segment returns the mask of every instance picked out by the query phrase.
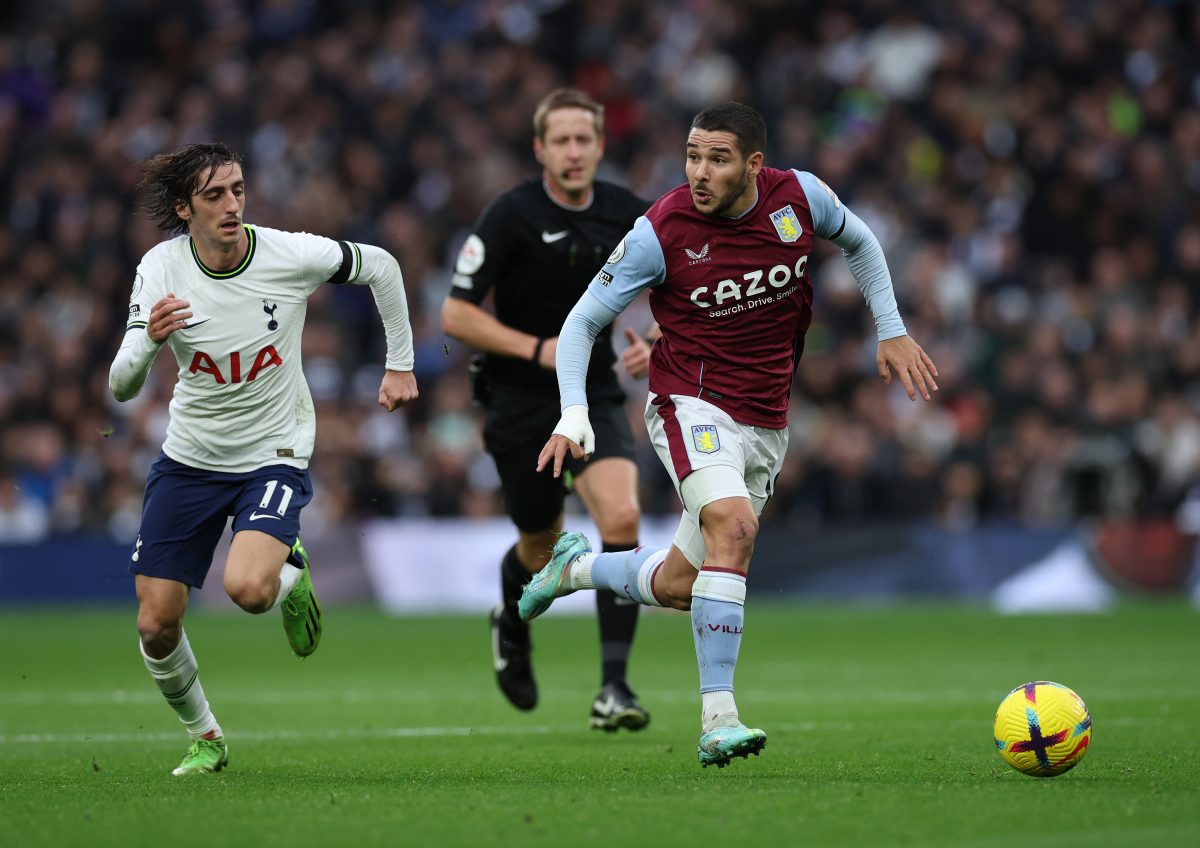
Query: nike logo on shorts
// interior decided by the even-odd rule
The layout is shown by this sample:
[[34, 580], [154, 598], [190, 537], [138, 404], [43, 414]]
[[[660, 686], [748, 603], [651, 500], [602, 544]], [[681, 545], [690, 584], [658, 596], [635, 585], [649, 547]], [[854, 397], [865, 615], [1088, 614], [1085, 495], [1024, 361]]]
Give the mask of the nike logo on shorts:
[[549, 244], [559, 241], [569, 235], [569, 231], [566, 230], [555, 233], [551, 233], [544, 231], [540, 234], [544, 243]]
[[280, 516], [267, 513], [262, 513], [252, 512], [248, 520], [252, 522], [259, 519], [264, 518], [280, 520]]

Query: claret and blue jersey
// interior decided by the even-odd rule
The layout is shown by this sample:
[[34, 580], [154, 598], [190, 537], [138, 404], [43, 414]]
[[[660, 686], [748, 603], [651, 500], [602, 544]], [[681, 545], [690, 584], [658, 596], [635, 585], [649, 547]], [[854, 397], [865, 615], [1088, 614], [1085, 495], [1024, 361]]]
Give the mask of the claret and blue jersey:
[[[704, 214], [695, 209], [687, 184], [664, 195], [636, 224], [589, 286], [589, 293], [613, 312], [621, 312], [643, 288], [649, 288], [651, 308], [663, 335], [652, 351], [650, 393], [697, 396], [722, 408], [741, 423], [776, 429], [785, 427], [791, 380], [812, 317], [813, 292], [807, 269], [815, 235], [845, 244], [871, 234], [824, 183], [808, 172], [762, 168], [757, 177], [757, 199], [752, 208], [736, 219]], [[888, 327], [881, 326], [881, 339], [904, 334], [884, 266], [887, 302], [878, 303], [865, 291], [878, 319], [883, 311]]]

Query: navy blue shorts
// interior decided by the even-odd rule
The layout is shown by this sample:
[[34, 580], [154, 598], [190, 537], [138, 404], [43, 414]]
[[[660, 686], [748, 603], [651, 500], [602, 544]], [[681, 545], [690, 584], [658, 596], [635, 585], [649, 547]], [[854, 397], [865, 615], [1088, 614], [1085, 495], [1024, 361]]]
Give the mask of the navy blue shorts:
[[145, 490], [141, 524], [131, 558], [131, 573], [175, 580], [196, 588], [201, 588], [228, 518], [233, 517], [233, 533], [249, 529], [264, 532], [291, 546], [299, 535], [300, 512], [313, 496], [308, 471], [278, 464], [242, 473], [215, 472], [190, 467], [161, 454], [151, 467]]
[[[506, 511], [518, 529], [529, 534], [549, 529], [563, 511], [569, 480], [586, 472], [590, 465], [567, 454], [564, 464], [564, 475], [556, 480], [549, 471], [536, 472], [537, 459], [560, 416], [557, 397], [545, 397], [543, 393], [532, 393], [495, 387], [485, 423], [484, 434], [485, 446], [494, 459], [501, 482]], [[622, 400], [623, 396], [590, 396], [589, 418], [595, 434], [595, 448], [590, 462], [613, 457], [634, 459], [635, 441]]]

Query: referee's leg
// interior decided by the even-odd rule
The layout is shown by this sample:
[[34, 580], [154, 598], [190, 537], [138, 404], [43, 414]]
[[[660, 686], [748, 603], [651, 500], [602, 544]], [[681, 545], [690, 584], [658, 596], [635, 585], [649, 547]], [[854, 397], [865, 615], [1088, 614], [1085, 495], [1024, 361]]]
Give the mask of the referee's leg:
[[561, 481], [550, 476], [536, 474], [536, 447], [531, 443], [493, 453], [502, 487], [507, 512], [517, 529], [517, 541], [503, 556], [500, 563], [501, 601], [490, 613], [493, 660], [498, 686], [513, 706], [522, 710], [532, 710], [538, 702], [538, 691], [531, 660], [532, 642], [528, 623], [521, 620], [517, 607], [523, 588], [548, 561], [557, 533], [562, 529], [564, 492]]
[[[641, 707], [627, 681], [627, 665], [636, 628], [639, 605], [605, 588], [595, 591], [601, 646], [601, 689], [592, 705], [591, 727], [615, 732], [621, 726], [635, 731], [649, 724], [649, 714]], [[575, 489], [599, 529], [604, 552], [624, 551], [637, 547], [640, 517], [637, 495], [637, 475], [635, 462], [623, 456], [611, 456], [590, 461], [575, 479]]]

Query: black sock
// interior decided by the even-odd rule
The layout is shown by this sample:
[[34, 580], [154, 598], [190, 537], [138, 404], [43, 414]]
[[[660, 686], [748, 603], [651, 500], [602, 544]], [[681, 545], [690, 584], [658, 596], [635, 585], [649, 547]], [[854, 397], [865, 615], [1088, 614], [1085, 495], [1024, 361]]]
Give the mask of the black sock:
[[528, 624], [520, 619], [518, 609], [518, 602], [521, 596], [523, 587], [531, 580], [532, 576], [526, 569], [517, 556], [517, 548], [515, 544], [504, 555], [500, 567], [502, 598], [504, 607], [503, 624], [509, 633], [523, 634], [527, 632]]
[[[628, 659], [637, 624], [639, 605], [619, 597], [611, 590], [601, 589], [596, 591], [596, 602], [601, 644], [602, 674], [602, 685], [625, 679]], [[613, 552], [629, 550], [637, 546], [636, 542], [625, 544], [603, 543], [603, 552]]]

